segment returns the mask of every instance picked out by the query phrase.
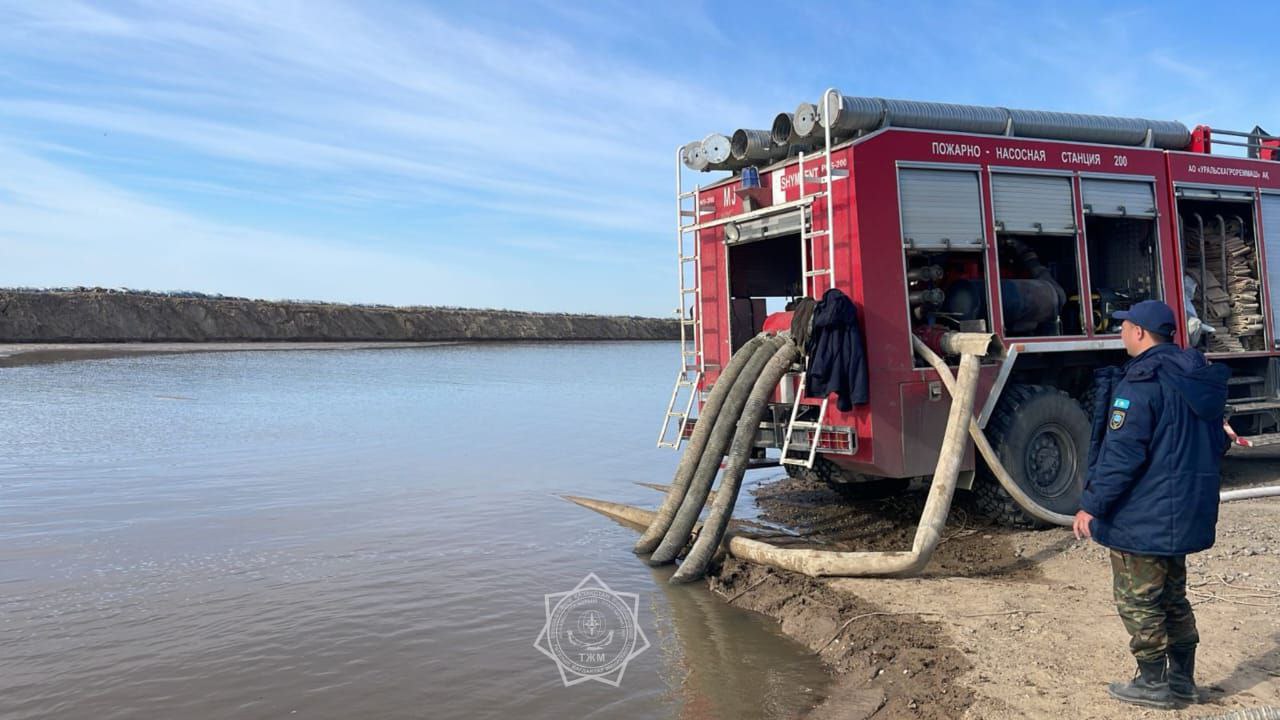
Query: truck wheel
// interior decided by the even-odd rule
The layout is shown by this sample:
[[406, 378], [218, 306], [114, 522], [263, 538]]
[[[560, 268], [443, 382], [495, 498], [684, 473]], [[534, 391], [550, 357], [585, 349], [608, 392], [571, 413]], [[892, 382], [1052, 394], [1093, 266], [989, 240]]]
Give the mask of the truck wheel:
[[845, 471], [834, 463], [818, 455], [815, 459], [813, 467], [808, 469], [798, 465], [787, 464], [783, 465], [789, 477], [821, 482], [834, 487], [852, 481], [845, 478]]
[[[1031, 385], [1013, 385], [1006, 388], [986, 429], [988, 437], [1002, 463], [1016, 484], [1042, 507], [1053, 512], [1070, 515], [1077, 511], [1086, 471], [1091, 423], [1076, 401], [1054, 387]], [[985, 463], [980, 463], [980, 475], [974, 486], [974, 500], [979, 509], [998, 523], [1011, 526], [1043, 528], [1051, 526], [1025, 513], [1000, 485]]]

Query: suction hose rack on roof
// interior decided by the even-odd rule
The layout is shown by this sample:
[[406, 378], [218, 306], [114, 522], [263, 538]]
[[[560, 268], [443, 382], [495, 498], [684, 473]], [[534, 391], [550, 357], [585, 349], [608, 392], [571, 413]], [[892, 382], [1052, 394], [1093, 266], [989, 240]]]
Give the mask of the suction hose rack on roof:
[[[1181, 122], [1049, 111], [1012, 109], [999, 107], [847, 96], [828, 90], [825, 103], [801, 103], [793, 113], [781, 113], [775, 117], [770, 130], [739, 129], [727, 136], [717, 132], [685, 145], [682, 157], [687, 167], [699, 171], [732, 170], [813, 150], [825, 144], [824, 118], [831, 117], [831, 137], [839, 141], [887, 127], [894, 127], [1166, 149], [1185, 149], [1192, 143], [1192, 132]], [[1249, 137], [1252, 144], [1220, 142], [1262, 148], [1262, 140], [1272, 138], [1256, 128], [1254, 133], [1213, 132]]]

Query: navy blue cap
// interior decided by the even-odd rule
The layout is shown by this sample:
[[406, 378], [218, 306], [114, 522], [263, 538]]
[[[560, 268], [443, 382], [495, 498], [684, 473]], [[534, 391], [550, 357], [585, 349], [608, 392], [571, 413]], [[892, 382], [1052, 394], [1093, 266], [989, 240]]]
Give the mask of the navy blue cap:
[[1171, 338], [1175, 333], [1176, 327], [1174, 313], [1168, 305], [1158, 300], [1146, 300], [1135, 304], [1127, 310], [1113, 312], [1113, 318], [1120, 320], [1127, 320], [1149, 331]]

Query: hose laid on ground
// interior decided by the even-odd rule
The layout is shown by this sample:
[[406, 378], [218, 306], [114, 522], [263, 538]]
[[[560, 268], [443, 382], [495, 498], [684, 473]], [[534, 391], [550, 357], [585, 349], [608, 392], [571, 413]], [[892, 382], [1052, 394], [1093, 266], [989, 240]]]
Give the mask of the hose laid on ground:
[[[1004, 467], [995, 451], [976, 421], [971, 420], [970, 433], [978, 449], [1002, 487], [1025, 512], [1039, 520], [1061, 526], [1071, 526], [1074, 520], [1073, 516], [1054, 513], [1036, 504], [1013, 480]], [[948, 392], [953, 392], [954, 379], [944, 361], [917, 337], [913, 337], [913, 345], [918, 353], [936, 370]], [[1266, 486], [1220, 492], [1220, 503], [1249, 499], [1271, 497], [1280, 497], [1280, 486]]]
[[780, 347], [791, 340], [778, 337], [769, 337], [754, 351], [731, 388], [716, 419], [704, 450], [677, 511], [661, 542], [647, 561], [652, 565], [670, 563], [687, 544], [694, 526], [703, 508], [749, 394], [765, 365]]
[[692, 548], [669, 582], [676, 583], [690, 582], [702, 577], [720, 545], [729, 523], [760, 425], [768, 408], [769, 400], [783, 377], [800, 356], [799, 347], [788, 338], [775, 352], [757, 378], [738, 421], [724, 472], [709, 514]]
[[[1074, 521], [1074, 516], [1054, 513], [1035, 503], [1014, 481], [1005, 468], [986, 436], [975, 420], [970, 420], [970, 434], [988, 466], [1002, 487], [1019, 506], [1032, 517], [1051, 524], [1070, 527]], [[913, 337], [913, 345], [918, 353], [936, 370], [948, 392], [954, 392], [955, 381], [944, 361], [917, 337]], [[1271, 497], [1280, 497], [1280, 486], [1267, 486], [1220, 492], [1220, 503], [1249, 499]]]
[[977, 333], [951, 333], [944, 337], [944, 346], [961, 354], [959, 376], [952, 399], [948, 421], [929, 493], [910, 552], [843, 552], [781, 548], [764, 542], [736, 536], [729, 548], [733, 554], [747, 560], [811, 576], [862, 576], [907, 575], [917, 573], [926, 566], [940, 539], [955, 491], [980, 371], [979, 357], [986, 354], [992, 335]]
[[1238, 710], [1219, 715], [1207, 716], [1198, 716], [1196, 720], [1280, 720], [1280, 707], [1271, 706]]
[[[1015, 502], [1028, 514], [1037, 519], [1051, 524], [1070, 527], [1074, 521], [1074, 516], [1055, 513], [1040, 506], [1016, 484], [1003, 465], [984, 432], [979, 426], [976, 420], [971, 418], [969, 422], [969, 433], [975, 444], [1000, 484]], [[955, 396], [955, 380], [945, 362], [919, 338], [913, 335], [913, 346], [917, 353], [936, 370], [948, 392]]]
[[1249, 499], [1271, 497], [1280, 497], [1280, 486], [1266, 486], [1226, 491], [1220, 492], [1220, 503]]
[[720, 374], [700, 411], [694, 428], [679, 462], [670, 488], [657, 512], [654, 522], [650, 524], [635, 545], [633, 551], [638, 554], [652, 553], [662, 540], [686, 494], [690, 480], [698, 466], [709, 437], [730, 389], [749, 360], [769, 336], [763, 333], [752, 338], [733, 355], [729, 363]]

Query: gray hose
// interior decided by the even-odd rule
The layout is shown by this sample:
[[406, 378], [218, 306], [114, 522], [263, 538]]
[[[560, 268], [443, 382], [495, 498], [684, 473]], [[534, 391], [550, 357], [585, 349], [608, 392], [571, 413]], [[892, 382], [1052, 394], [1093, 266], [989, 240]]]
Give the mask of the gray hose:
[[679, 462], [670, 488], [657, 512], [654, 522], [648, 527], [634, 546], [633, 551], [638, 554], [651, 553], [656, 549], [667, 531], [687, 491], [690, 480], [697, 468], [710, 434], [730, 389], [748, 362], [768, 336], [763, 333], [752, 338], [733, 355], [729, 363], [718, 377], [705, 403], [701, 409], [694, 428]]
[[799, 357], [799, 350], [795, 343], [787, 339], [776, 351], [755, 382], [736, 427], [726, 467], [709, 514], [690, 552], [670, 580], [673, 584], [689, 582], [702, 577], [720, 545], [729, 523], [760, 424], [768, 408], [768, 402], [783, 377]]
[[1219, 715], [1207, 716], [1198, 716], [1197, 720], [1280, 720], [1280, 707], [1268, 706], [1270, 707], [1261, 707], [1238, 710]]
[[671, 562], [687, 543], [694, 526], [706, 502], [707, 497], [733, 434], [737, 419], [741, 414], [749, 393], [765, 365], [784, 340], [774, 337], [766, 340], [753, 354], [731, 388], [714, 424], [705, 448], [691, 479], [685, 495], [663, 539], [648, 561], [655, 566]]
[[728, 548], [735, 556], [754, 562], [811, 576], [854, 576], [913, 575], [926, 566], [938, 544], [955, 491], [980, 370], [979, 358], [986, 353], [991, 341], [990, 334], [952, 333], [943, 338], [944, 345], [955, 349], [961, 356], [959, 375], [953, 392], [948, 422], [933, 479], [910, 552], [846, 552], [785, 548], [743, 537], [734, 537]]

